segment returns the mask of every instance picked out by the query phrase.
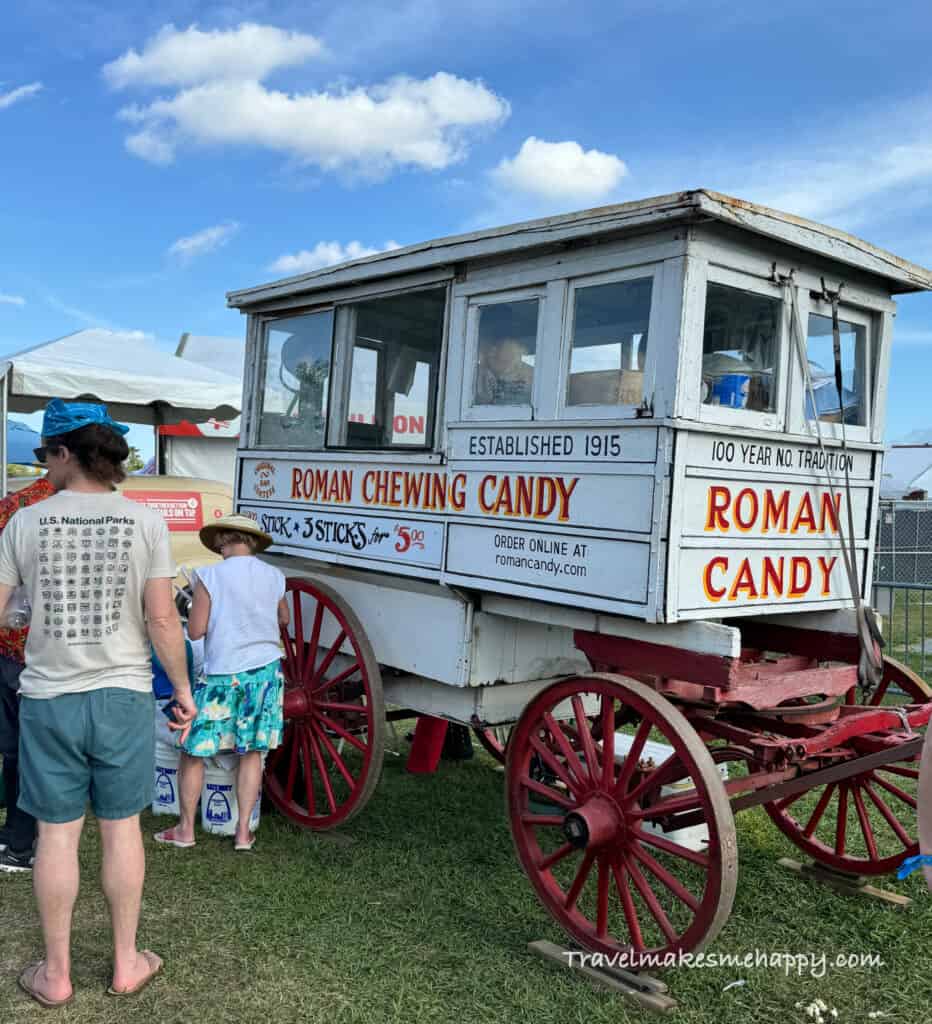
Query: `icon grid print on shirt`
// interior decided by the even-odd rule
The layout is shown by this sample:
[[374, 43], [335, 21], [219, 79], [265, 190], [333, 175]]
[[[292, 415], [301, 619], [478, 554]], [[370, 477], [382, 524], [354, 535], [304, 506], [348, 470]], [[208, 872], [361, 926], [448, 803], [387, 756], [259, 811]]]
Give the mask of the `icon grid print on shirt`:
[[40, 518], [38, 536], [38, 558], [40, 574], [41, 627], [46, 638], [65, 641], [69, 644], [96, 644], [119, 632], [132, 550], [136, 533], [136, 520], [123, 516], [118, 524], [111, 515], [86, 517], [46, 516]]

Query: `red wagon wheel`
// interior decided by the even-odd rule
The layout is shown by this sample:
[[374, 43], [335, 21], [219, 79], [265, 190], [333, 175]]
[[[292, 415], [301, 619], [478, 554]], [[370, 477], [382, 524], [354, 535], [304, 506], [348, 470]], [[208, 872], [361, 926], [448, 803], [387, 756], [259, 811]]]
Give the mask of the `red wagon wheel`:
[[507, 726], [485, 727], [473, 726], [473, 733], [484, 750], [497, 761], [501, 764], [505, 764], [507, 747], [513, 727], [507, 724]]
[[[618, 675], [596, 674], [564, 680], [545, 689], [527, 706], [512, 735], [507, 754], [507, 804], [517, 856], [543, 904], [566, 932], [582, 946], [596, 952], [625, 955], [627, 965], [654, 965], [669, 953], [698, 949], [717, 935], [731, 912], [737, 880], [737, 847], [734, 820], [721, 777], [695, 729], [668, 700], [643, 684]], [[671, 815], [700, 811], [708, 828], [704, 849], [675, 830]], [[656, 783], [659, 777], [680, 780], [667, 790]], [[616, 733], [620, 710], [626, 724]]]
[[283, 630], [285, 690], [284, 705], [285, 727], [282, 745], [268, 757], [264, 789], [276, 808], [297, 824], [316, 830], [328, 830], [351, 819], [364, 807], [378, 784], [383, 762], [385, 714], [380, 669], [359, 620], [341, 597], [327, 585], [305, 578], [288, 578], [286, 588], [291, 614], [290, 629]]
[[[763, 805], [772, 820], [794, 844], [818, 862], [839, 871], [868, 876], [888, 874], [895, 871], [904, 858], [918, 853], [917, 796], [919, 774], [918, 755], [881, 766], [835, 783], [831, 783]], [[884, 658], [884, 677], [868, 701], [868, 706], [879, 706], [890, 694], [890, 686], [895, 685], [906, 694], [905, 702], [919, 704], [932, 700], [932, 691], [919, 676], [906, 666], [891, 658]], [[849, 694], [847, 703], [856, 703]]]

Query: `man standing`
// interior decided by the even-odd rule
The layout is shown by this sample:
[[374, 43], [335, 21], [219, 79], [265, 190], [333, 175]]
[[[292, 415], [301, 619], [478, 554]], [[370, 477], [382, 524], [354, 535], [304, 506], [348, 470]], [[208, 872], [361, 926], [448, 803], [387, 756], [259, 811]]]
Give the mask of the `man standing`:
[[[25, 659], [26, 629], [0, 628], [0, 755], [3, 759], [3, 778], [6, 808], [6, 822], [0, 829], [0, 872], [19, 873], [31, 871], [36, 830], [35, 818], [17, 807], [18, 792], [19, 682]], [[4, 529], [12, 516], [18, 509], [30, 506], [52, 495], [54, 490], [46, 478], [40, 478], [18, 492], [0, 500], [0, 532]]]
[[70, 949], [71, 916], [78, 889], [78, 849], [88, 800], [98, 820], [102, 846], [102, 887], [109, 904], [114, 940], [113, 996], [136, 993], [160, 971], [163, 962], [154, 952], [137, 950], [136, 939], [145, 867], [138, 813], [151, 802], [153, 778], [153, 710], [149, 640], [173, 684], [179, 727], [192, 720], [195, 711], [187, 675], [183, 635], [171, 593], [174, 573], [166, 524], [156, 513], [115, 493], [114, 485], [123, 479], [127, 428], [112, 421], [102, 405], [52, 400], [46, 409], [38, 460], [47, 464], [49, 482], [57, 493], [39, 505], [18, 511], [0, 537], [0, 608], [6, 607], [12, 588], [24, 582], [33, 608], [20, 693], [20, 807], [39, 821], [34, 881], [47, 958], [23, 970], [20, 987], [44, 1006], [60, 1006], [72, 1000]]

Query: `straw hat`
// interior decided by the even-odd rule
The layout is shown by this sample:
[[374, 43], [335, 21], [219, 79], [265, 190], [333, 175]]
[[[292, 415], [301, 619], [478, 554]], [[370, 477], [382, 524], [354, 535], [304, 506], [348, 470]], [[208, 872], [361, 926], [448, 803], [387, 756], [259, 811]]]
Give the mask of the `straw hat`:
[[256, 540], [256, 552], [264, 552], [273, 542], [273, 538], [261, 530], [253, 519], [239, 514], [228, 514], [202, 527], [199, 533], [200, 540], [207, 548], [217, 553], [221, 553], [215, 544], [215, 539], [218, 533], [225, 531], [236, 531], [253, 536]]

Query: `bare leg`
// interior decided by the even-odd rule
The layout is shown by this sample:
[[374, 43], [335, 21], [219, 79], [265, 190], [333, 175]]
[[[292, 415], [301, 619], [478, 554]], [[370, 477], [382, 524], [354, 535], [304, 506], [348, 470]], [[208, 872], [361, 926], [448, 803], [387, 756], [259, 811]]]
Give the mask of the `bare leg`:
[[235, 843], [248, 843], [251, 838], [249, 822], [253, 808], [258, 798], [261, 785], [262, 769], [262, 754], [256, 750], [240, 755], [238, 765], [236, 783], [236, 792], [239, 814], [235, 837]]
[[127, 818], [112, 820], [99, 819], [102, 847], [102, 887], [110, 908], [114, 946], [114, 963], [113, 988], [120, 991], [132, 988], [152, 972], [153, 962], [137, 950], [136, 941], [145, 871], [145, 857], [138, 815]]
[[48, 999], [57, 1000], [66, 998], [73, 992], [70, 977], [70, 938], [73, 908], [77, 896], [79, 883], [78, 848], [84, 821], [83, 816], [77, 820], [61, 824], [39, 823], [39, 836], [33, 875], [34, 886], [46, 949], [46, 961], [35, 977], [35, 988]]

